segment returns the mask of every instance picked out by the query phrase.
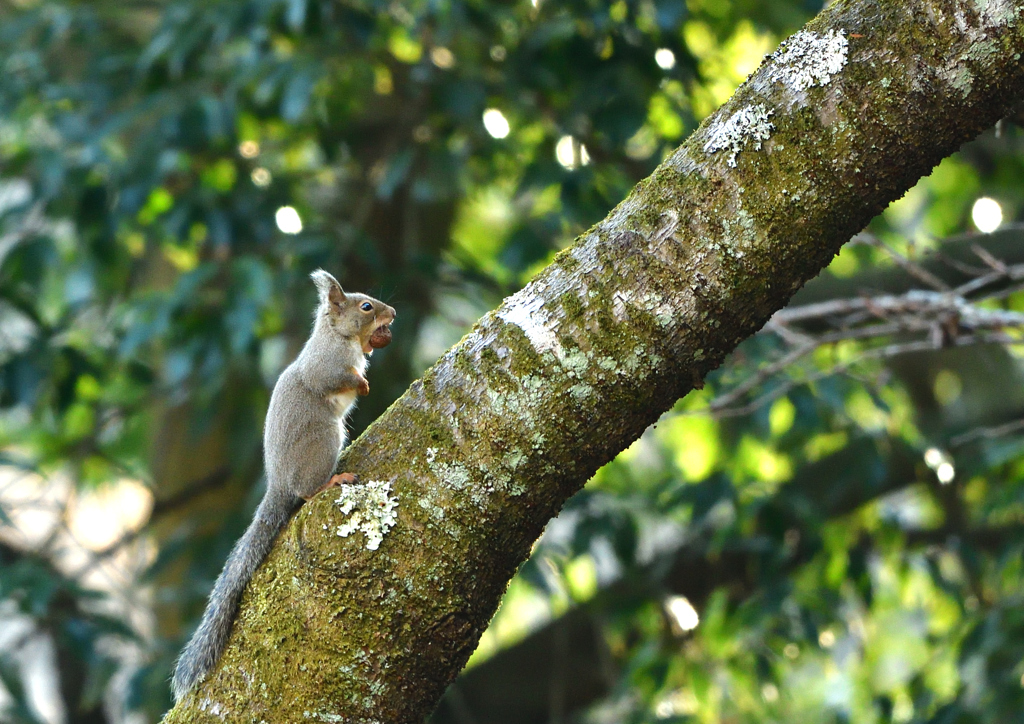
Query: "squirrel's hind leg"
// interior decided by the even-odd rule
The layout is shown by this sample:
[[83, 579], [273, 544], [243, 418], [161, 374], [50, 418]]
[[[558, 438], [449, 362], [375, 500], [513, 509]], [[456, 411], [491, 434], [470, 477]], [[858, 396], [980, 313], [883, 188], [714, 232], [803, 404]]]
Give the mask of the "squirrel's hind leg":
[[334, 475], [323, 485], [307, 497], [303, 496], [307, 502], [320, 493], [330, 488], [339, 486], [343, 484], [357, 484], [359, 480], [358, 476], [347, 472]]

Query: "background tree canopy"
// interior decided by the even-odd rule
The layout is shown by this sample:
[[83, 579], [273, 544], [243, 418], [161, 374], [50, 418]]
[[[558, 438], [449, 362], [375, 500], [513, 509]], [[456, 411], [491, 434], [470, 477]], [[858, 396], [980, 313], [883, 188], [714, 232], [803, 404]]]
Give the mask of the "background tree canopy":
[[[600, 219], [820, 5], [787, 0], [462, 3], [274, 1], [69, 3], [0, 0], [0, 603], [4, 721], [155, 722], [170, 703], [166, 677], [226, 556], [259, 498], [261, 425], [273, 380], [306, 338], [315, 295], [306, 275], [319, 265], [398, 308], [394, 343], [374, 356], [368, 396], [353, 421], [356, 434], [485, 311], [522, 285], [579, 232]], [[882, 215], [698, 393], [689, 396], [571, 500], [518, 574], [470, 666], [434, 715], [437, 722], [656, 721], [1010, 721], [1024, 708], [1024, 616], [1021, 611], [1024, 504], [1024, 377], [1017, 344], [1024, 321], [1024, 228], [1015, 224], [1024, 160], [1023, 136], [1010, 119], [953, 157]]]

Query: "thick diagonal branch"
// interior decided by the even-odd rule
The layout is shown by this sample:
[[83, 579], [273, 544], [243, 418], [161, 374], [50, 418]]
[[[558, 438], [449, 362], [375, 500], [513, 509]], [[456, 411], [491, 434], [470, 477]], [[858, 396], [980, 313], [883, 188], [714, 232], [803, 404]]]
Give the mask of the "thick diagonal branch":
[[247, 591], [227, 652], [212, 677], [170, 713], [167, 721], [324, 721], [409, 723], [422, 721], [472, 652], [509, 579], [550, 517], [588, 478], [759, 327], [857, 231], [947, 154], [1005, 114], [1024, 88], [1024, 36], [1018, 23], [1019, 3], [936, 0], [835, 2], [777, 54], [647, 180], [528, 286], [484, 319], [351, 446], [342, 464], [365, 480], [388, 480], [399, 499], [398, 523], [374, 552], [358, 536], [335, 536], [342, 515], [326, 496], [306, 507], [288, 529]]

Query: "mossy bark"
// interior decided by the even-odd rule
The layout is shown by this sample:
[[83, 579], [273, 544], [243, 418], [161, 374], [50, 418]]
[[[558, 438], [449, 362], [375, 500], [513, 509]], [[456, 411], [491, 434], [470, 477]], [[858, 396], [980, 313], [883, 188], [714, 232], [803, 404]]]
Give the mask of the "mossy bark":
[[[166, 722], [421, 722], [468, 659], [512, 575], [549, 519], [590, 477], [756, 330], [857, 231], [945, 156], [1005, 114], [1024, 91], [1024, 33], [1020, 21], [1024, 3], [1007, 0], [839, 0], [805, 28], [822, 36], [834, 29], [847, 39], [848, 51], [836, 72], [810, 86], [787, 82], [779, 57], [769, 58], [736, 94], [602, 222], [583, 235], [531, 284], [489, 314], [348, 449], [340, 465], [367, 480], [389, 480], [398, 498], [398, 520], [377, 551], [366, 550], [364, 536], [337, 537], [343, 517], [329, 492], [302, 508], [245, 594], [228, 649], [211, 678], [170, 712]], [[771, 113], [767, 140], [740, 135], [733, 168], [729, 149], [708, 152], [709, 141], [735, 113], [759, 104]]]

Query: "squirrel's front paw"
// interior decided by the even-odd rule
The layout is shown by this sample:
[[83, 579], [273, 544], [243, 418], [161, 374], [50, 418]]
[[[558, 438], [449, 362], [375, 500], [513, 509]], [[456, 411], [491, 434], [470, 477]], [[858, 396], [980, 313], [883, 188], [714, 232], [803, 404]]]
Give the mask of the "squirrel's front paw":
[[369, 386], [368, 382], [364, 377], [360, 377], [356, 388], [357, 394], [361, 396], [365, 396], [369, 394]]

